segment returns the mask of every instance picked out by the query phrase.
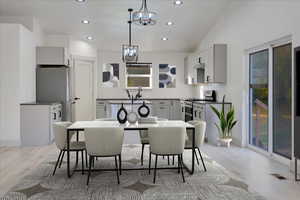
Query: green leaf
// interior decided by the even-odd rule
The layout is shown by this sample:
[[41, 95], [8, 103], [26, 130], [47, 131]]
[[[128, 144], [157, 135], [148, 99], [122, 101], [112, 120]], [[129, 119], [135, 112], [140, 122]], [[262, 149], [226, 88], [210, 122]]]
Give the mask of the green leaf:
[[211, 108], [218, 117], [220, 120], [220, 113], [214, 106], [210, 106]]

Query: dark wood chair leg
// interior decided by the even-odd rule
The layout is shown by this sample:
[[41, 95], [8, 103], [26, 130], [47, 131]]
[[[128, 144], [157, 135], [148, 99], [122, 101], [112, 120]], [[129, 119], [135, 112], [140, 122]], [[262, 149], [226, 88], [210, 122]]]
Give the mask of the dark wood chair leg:
[[205, 173], [207, 171], [203, 158], [199, 148], [197, 147], [201, 160], [204, 168]]
[[141, 164], [143, 167], [143, 160], [144, 150], [145, 144], [142, 144], [142, 148], [141, 157]]
[[180, 165], [182, 177], [184, 183], [185, 183], [185, 179], [183, 169], [183, 158], [181, 153], [180, 158]]
[[168, 165], [170, 165], [170, 160], [169, 156], [167, 156], [168, 158]]
[[119, 165], [120, 175], [122, 175], [122, 165], [121, 158], [121, 154], [119, 154]]
[[152, 160], [151, 156], [151, 152], [149, 150], [149, 176], [151, 173], [151, 158]]
[[120, 184], [119, 175], [119, 171], [118, 167], [117, 156], [113, 156], [115, 157], [115, 169], [117, 176], [117, 180], [118, 184]]
[[158, 157], [159, 156], [155, 155], [155, 163], [154, 174], [153, 183], [155, 183], [156, 179], [156, 175], [157, 165], [157, 161]]
[[82, 174], [84, 174], [84, 150], [82, 150], [81, 153], [82, 167]]
[[65, 151], [63, 151], [60, 161], [59, 166], [60, 169], [61, 167], [65, 153]]
[[194, 154], [194, 155], [196, 159], [198, 165], [199, 165], [199, 161], [196, 150]]
[[87, 180], [87, 185], [89, 185], [89, 181], [91, 173], [91, 170], [93, 158], [92, 156], [89, 156], [89, 168]]
[[63, 150], [60, 150], [60, 152], [57, 160], [55, 166], [54, 170], [52, 175], [54, 176], [58, 165], [60, 161]]
[[76, 153], [76, 161], [75, 165], [77, 169], [78, 163], [78, 158], [79, 154], [78, 156], [79, 152], [77, 150]]

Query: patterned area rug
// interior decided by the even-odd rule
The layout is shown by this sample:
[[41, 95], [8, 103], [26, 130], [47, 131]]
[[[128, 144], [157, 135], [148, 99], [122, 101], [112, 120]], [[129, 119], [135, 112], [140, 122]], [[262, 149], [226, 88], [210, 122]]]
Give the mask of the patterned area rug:
[[[248, 186], [236, 177], [235, 177], [214, 161], [204, 155], [207, 171], [208, 172], [204, 172], [202, 165], [196, 165], [196, 170], [194, 175], [190, 175], [185, 171], [186, 183], [183, 183], [181, 175], [177, 173], [177, 169], [163, 170], [158, 170], [157, 175], [156, 184], [153, 184], [153, 170], [149, 176], [148, 171], [124, 171], [120, 177], [121, 184], [118, 186], [115, 172], [96, 172], [92, 173], [89, 187], [86, 186], [86, 180], [87, 174], [83, 175], [78, 171], [69, 179], [66, 174], [66, 163], [64, 162], [61, 168], [57, 169], [56, 175], [52, 177], [52, 173], [58, 154], [49, 155], [49, 159], [37, 168], [32, 170], [32, 173], [24, 178], [21, 182], [12, 188], [1, 200], [67, 200], [166, 200], [266, 200], [261, 196], [249, 190]], [[136, 168], [140, 167], [140, 159], [141, 145], [128, 145], [123, 147], [122, 158], [122, 166], [125, 168]], [[114, 168], [114, 158], [108, 158], [102, 159], [99, 158], [95, 164], [95, 168]], [[191, 152], [187, 151], [184, 155], [184, 162], [190, 166], [191, 160]], [[160, 157], [158, 163], [158, 167], [168, 167], [167, 160]], [[148, 148], [145, 148], [144, 165], [148, 167]], [[175, 159], [175, 164], [177, 167], [177, 159]], [[71, 159], [74, 160], [74, 154]]]

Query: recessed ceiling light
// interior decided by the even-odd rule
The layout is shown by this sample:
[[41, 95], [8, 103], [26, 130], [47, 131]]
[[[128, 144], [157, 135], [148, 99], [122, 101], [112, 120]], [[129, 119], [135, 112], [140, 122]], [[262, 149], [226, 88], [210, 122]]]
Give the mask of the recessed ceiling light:
[[91, 36], [87, 36], [86, 39], [89, 40], [93, 40], [93, 37]]
[[170, 26], [174, 25], [174, 23], [170, 21], [166, 23], [169, 27]]
[[76, 2], [80, 3], [84, 3], [88, 0], [76, 0]]
[[176, 5], [182, 5], [183, 3], [183, 1], [179, 0], [175, 0], [174, 3]]
[[169, 39], [167, 37], [163, 37], [162, 39], [161, 37], [161, 40], [166, 41]]
[[89, 24], [91, 22], [88, 20], [82, 20], [81, 23], [85, 24]]

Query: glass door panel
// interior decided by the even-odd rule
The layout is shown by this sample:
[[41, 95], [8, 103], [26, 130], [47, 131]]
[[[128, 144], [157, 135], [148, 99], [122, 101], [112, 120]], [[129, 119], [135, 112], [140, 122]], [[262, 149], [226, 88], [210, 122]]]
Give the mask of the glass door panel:
[[291, 147], [292, 123], [291, 119], [292, 113], [292, 99], [292, 89], [291, 80], [292, 76], [291, 72], [292, 68], [292, 44], [287, 44], [273, 48], [273, 152], [288, 158], [291, 158]]
[[250, 72], [250, 92], [249, 97], [250, 97], [249, 101], [250, 105], [250, 129], [249, 142], [253, 145], [267, 151], [268, 149], [268, 117], [269, 119], [268, 113], [269, 97], [268, 99], [269, 91], [268, 79], [269, 71], [268, 69], [269, 65], [269, 53], [268, 49], [261, 51], [250, 54], [249, 66]]

